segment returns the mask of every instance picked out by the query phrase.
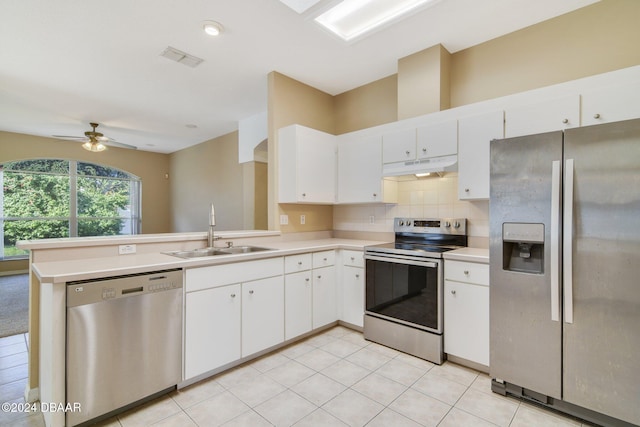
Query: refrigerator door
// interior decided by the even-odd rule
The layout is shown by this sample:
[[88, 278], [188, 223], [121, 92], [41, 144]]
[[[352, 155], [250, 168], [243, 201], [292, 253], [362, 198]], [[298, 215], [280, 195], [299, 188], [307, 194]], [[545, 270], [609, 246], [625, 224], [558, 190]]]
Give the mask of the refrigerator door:
[[565, 316], [564, 329], [564, 400], [640, 426], [640, 268], [640, 120], [627, 121], [573, 129], [565, 132], [565, 162], [573, 161], [572, 188], [565, 188], [565, 194], [573, 192], [573, 200], [567, 200], [573, 210], [573, 216], [565, 216], [565, 249], [572, 260], [572, 266], [565, 261], [565, 314], [573, 312], [573, 320]]
[[[559, 289], [559, 256], [562, 147], [562, 131], [545, 134], [491, 141], [490, 210], [490, 373], [492, 377], [556, 398], [561, 398], [561, 361], [562, 325], [560, 320]], [[552, 252], [556, 261], [552, 263]]]

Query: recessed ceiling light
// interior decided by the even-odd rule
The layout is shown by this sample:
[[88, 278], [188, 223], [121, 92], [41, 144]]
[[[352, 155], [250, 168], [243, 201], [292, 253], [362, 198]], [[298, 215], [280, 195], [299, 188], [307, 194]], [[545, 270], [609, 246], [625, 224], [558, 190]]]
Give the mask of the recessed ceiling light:
[[215, 21], [204, 21], [203, 24], [203, 29], [205, 33], [211, 36], [216, 36], [222, 33], [224, 30], [223, 26], [219, 23]]
[[415, 13], [420, 9], [434, 4], [441, 0], [344, 0], [314, 19], [322, 25], [346, 41], [351, 41], [371, 31], [402, 17], [407, 17], [410, 12]]

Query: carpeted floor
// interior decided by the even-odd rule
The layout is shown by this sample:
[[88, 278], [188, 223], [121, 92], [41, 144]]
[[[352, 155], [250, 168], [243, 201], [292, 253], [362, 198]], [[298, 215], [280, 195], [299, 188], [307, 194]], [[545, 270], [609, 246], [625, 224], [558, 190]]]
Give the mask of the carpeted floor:
[[0, 337], [26, 333], [28, 330], [28, 298], [29, 293], [28, 286], [28, 274], [19, 274], [21, 275], [0, 276]]

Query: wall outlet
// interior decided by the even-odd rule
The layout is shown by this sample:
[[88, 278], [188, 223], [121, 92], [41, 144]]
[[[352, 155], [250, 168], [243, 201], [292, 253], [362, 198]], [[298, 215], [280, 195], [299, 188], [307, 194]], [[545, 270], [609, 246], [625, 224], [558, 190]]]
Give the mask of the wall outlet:
[[300, 215], [300, 224], [303, 225], [305, 224], [306, 220], [306, 219], [305, 215]]
[[119, 245], [119, 253], [120, 255], [129, 254], [135, 254], [136, 252], [136, 246], [135, 244], [131, 244], [129, 245]]
[[369, 224], [375, 224], [375, 216], [371, 215], [373, 216], [369, 216]]
[[288, 225], [288, 215], [280, 215], [280, 225]]

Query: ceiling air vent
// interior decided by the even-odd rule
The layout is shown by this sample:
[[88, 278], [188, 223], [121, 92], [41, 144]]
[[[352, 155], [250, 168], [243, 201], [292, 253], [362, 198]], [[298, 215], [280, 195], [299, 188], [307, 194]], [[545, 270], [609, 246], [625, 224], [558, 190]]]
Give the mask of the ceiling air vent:
[[195, 56], [189, 54], [169, 46], [161, 54], [161, 56], [193, 68], [197, 67], [204, 60]]

